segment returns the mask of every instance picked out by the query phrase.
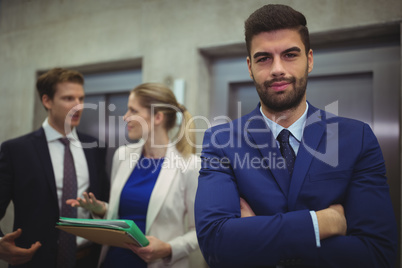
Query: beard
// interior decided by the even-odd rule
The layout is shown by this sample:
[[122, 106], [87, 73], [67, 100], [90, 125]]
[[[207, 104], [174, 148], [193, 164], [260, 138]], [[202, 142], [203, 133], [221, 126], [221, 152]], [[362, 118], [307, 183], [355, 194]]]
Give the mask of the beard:
[[[282, 112], [291, 109], [295, 108], [299, 106], [304, 97], [306, 92], [308, 72], [308, 65], [304, 76], [298, 79], [294, 77], [284, 78], [277, 78], [263, 82], [264, 83], [259, 84], [253, 79], [259, 96], [261, 101], [266, 107], [275, 112]], [[286, 82], [293, 86], [294, 89], [290, 91], [278, 92], [271, 92], [267, 89], [275, 82]]]

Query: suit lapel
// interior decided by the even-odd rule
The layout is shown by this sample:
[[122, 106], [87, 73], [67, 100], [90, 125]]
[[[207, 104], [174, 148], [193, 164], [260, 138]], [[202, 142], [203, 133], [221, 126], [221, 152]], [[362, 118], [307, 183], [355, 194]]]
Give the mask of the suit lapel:
[[44, 171], [45, 176], [45, 180], [50, 188], [51, 195], [55, 200], [57, 205], [58, 201], [57, 192], [54, 173], [52, 163], [50, 156], [48, 144], [46, 138], [45, 132], [44, 132], [43, 128], [39, 128], [33, 135], [33, 143], [35, 148], [38, 155], [38, 158], [41, 164]]
[[[265, 165], [270, 167], [269, 169], [280, 188], [285, 196], [289, 195], [288, 194], [289, 184], [289, 175], [287, 170], [285, 166], [275, 139], [271, 131], [265, 121], [264, 117], [261, 115], [259, 106], [250, 114], [251, 116], [246, 122], [245, 127], [247, 131], [250, 138], [253, 142], [252, 146], [260, 151], [262, 158], [264, 159]], [[276, 160], [268, 163], [266, 159]]]
[[312, 161], [315, 157], [314, 153], [315, 153], [322, 138], [326, 128], [323, 120], [322, 119], [321, 111], [309, 104], [309, 108], [308, 115], [303, 133], [303, 136], [296, 159], [290, 187], [289, 191], [288, 204], [290, 210], [294, 210], [296, 205], [297, 198], [302, 186]]
[[162, 167], [154, 188], [152, 192], [148, 207], [146, 223], [146, 235], [148, 233], [165, 200], [169, 192], [171, 185], [175, 178], [178, 171], [178, 163], [175, 162], [178, 155], [178, 153], [175, 148], [168, 147]]

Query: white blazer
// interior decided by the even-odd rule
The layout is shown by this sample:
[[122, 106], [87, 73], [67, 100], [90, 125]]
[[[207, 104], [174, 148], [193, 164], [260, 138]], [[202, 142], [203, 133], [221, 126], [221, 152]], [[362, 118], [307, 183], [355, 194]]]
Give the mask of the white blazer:
[[[170, 267], [179, 268], [189, 268], [189, 262], [188, 255], [193, 251], [199, 248], [196, 236], [194, 217], [194, 203], [200, 166], [200, 162], [199, 157], [192, 155], [187, 158], [183, 158], [173, 145], [168, 147], [163, 164], [150, 198], [146, 219], [146, 235], [153, 236], [161, 240], [170, 244], [172, 248], [172, 253], [171, 258], [156, 261], [148, 264], [148, 268]], [[119, 219], [118, 215], [120, 196], [123, 188], [141, 156], [143, 147], [143, 143], [139, 143], [122, 146], [115, 152], [113, 160], [111, 179], [111, 190], [106, 219]], [[100, 263], [104, 260], [108, 247], [103, 245], [101, 254]]]

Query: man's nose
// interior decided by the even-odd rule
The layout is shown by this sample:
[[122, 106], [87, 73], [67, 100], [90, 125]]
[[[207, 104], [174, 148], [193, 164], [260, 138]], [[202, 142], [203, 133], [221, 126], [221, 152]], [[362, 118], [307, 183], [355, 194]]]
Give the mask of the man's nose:
[[129, 116], [129, 111], [127, 111], [123, 116], [123, 120], [127, 122], [127, 120]]
[[273, 77], [277, 77], [284, 76], [285, 74], [285, 69], [283, 65], [283, 63], [279, 57], [278, 58], [274, 58], [274, 60], [271, 67], [271, 74]]

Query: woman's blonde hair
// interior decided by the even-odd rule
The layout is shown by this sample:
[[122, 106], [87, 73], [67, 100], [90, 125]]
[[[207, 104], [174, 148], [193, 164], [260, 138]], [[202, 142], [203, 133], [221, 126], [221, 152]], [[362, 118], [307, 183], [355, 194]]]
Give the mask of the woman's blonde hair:
[[176, 148], [184, 157], [195, 153], [195, 133], [189, 130], [194, 128], [194, 123], [191, 115], [183, 105], [177, 102], [177, 100], [173, 92], [169, 88], [162, 84], [156, 83], [145, 83], [137, 86], [130, 92], [135, 94], [135, 97], [139, 99], [141, 105], [146, 108], [152, 109], [154, 113], [163, 112], [165, 119], [164, 126], [167, 131], [171, 130], [176, 126], [177, 112], [183, 114], [180, 128], [175, 137], [176, 139]]

